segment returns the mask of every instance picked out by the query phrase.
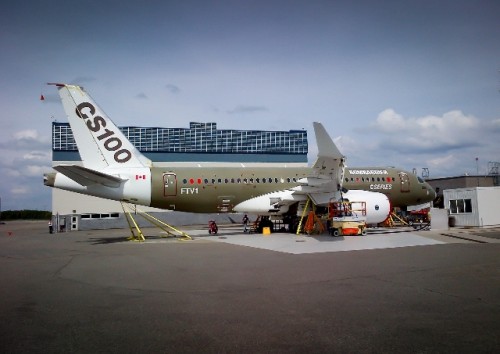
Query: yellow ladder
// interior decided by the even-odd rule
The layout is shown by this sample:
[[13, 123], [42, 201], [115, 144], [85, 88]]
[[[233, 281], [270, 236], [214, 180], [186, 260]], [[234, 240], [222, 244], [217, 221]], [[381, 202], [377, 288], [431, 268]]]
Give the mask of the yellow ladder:
[[296, 235], [299, 235], [302, 228], [302, 225], [303, 221], [308, 209], [310, 201], [310, 198], [308, 198], [306, 202], [306, 204], [303, 211], [296, 231]]

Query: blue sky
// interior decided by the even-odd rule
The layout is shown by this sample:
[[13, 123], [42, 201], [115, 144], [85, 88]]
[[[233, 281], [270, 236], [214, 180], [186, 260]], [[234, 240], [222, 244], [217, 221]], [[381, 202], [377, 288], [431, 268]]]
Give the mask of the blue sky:
[[[410, 170], [428, 168], [431, 178], [476, 173], [476, 156], [480, 174], [487, 173], [488, 161], [500, 161], [500, 1], [223, 1], [46, 1], [4, 1], [0, 7], [0, 77], [1, 97], [0, 164], [2, 209], [51, 209], [50, 189], [43, 186], [42, 175], [51, 167], [51, 120], [66, 121], [55, 87], [44, 86], [45, 82], [63, 82], [83, 85], [117, 125], [188, 127], [189, 121], [216, 122], [221, 129], [307, 129], [310, 137], [310, 163], [314, 159], [315, 147], [312, 122], [321, 120], [346, 157], [349, 166], [396, 166]], [[42, 93], [46, 101], [38, 101]]]

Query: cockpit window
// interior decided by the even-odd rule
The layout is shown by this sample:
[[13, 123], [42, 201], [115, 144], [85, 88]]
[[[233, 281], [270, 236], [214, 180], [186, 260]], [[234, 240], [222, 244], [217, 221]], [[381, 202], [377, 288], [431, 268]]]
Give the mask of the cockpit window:
[[424, 183], [425, 182], [422, 178], [417, 176], [418, 182], [420, 183]]

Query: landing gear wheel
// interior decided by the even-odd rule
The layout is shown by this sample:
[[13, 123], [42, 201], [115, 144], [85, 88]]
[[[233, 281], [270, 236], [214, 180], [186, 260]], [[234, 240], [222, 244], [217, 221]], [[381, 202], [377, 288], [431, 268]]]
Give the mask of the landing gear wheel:
[[340, 233], [338, 229], [335, 229], [334, 231], [333, 229], [332, 236], [336, 237], [340, 236]]

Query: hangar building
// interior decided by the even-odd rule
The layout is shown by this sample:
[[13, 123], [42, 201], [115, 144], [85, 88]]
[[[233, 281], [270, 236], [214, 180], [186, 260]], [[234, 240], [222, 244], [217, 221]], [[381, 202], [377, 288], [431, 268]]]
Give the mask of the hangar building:
[[453, 220], [451, 226], [469, 226], [473, 227], [496, 226], [500, 225], [500, 214], [498, 210], [500, 205], [500, 187], [476, 187], [472, 188], [466, 188], [448, 189], [443, 191], [444, 199], [444, 204], [449, 207], [450, 220]]
[[[267, 163], [303, 166], [307, 164], [308, 142], [306, 130], [273, 131], [255, 130], [237, 130], [217, 129], [216, 123], [208, 123], [190, 122], [189, 128], [133, 127], [120, 127], [120, 129], [136, 148], [158, 166], [220, 166], [241, 163], [256, 166]], [[55, 217], [56, 230], [77, 230], [122, 227], [126, 227], [127, 223], [124, 217], [122, 207], [119, 202], [93, 197], [52, 188], [52, 212]], [[52, 122], [52, 166], [60, 164], [81, 164], [81, 159], [69, 123]], [[171, 219], [175, 213], [177, 225], [192, 223], [204, 224], [211, 218], [216, 218], [221, 216], [197, 214], [197, 215], [167, 211], [151, 208], [141, 207], [142, 210], [155, 213], [156, 217]]]
[[489, 173], [486, 175], [468, 176], [470, 175], [431, 179], [425, 180], [435, 189], [437, 196], [434, 202], [434, 207], [447, 209], [449, 216], [450, 226], [467, 227], [472, 227], [495, 226], [500, 225], [500, 214], [498, 211], [500, 207], [500, 174], [498, 172], [499, 162], [490, 162], [488, 168]]

